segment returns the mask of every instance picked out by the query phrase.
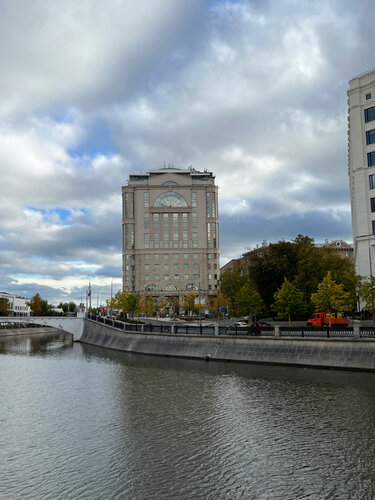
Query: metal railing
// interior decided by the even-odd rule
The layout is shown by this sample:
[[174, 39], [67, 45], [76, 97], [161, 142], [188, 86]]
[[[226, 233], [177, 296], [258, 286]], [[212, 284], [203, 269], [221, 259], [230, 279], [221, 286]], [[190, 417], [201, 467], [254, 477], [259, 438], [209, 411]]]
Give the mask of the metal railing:
[[[214, 336], [216, 331], [219, 336], [229, 336], [254, 338], [275, 337], [275, 327], [270, 327], [262, 328], [254, 333], [250, 327], [227, 326], [201, 325], [180, 324], [146, 323], [129, 323], [116, 319], [112, 319], [88, 314], [86, 317], [93, 320], [118, 329], [129, 332], [158, 333], [174, 334], [197, 335]], [[279, 327], [279, 337], [284, 338], [354, 338], [354, 327], [336, 326], [313, 327], [301, 326], [299, 327]], [[375, 339], [375, 326], [370, 327], [359, 327], [359, 337], [364, 338]]]

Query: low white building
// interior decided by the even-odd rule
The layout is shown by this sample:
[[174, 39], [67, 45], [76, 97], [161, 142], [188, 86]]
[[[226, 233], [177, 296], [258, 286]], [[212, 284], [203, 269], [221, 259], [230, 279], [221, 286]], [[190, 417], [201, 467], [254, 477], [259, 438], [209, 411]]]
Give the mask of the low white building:
[[30, 316], [30, 308], [27, 304], [27, 299], [5, 292], [0, 292], [0, 298], [4, 298], [8, 300], [9, 306], [9, 311], [8, 316]]

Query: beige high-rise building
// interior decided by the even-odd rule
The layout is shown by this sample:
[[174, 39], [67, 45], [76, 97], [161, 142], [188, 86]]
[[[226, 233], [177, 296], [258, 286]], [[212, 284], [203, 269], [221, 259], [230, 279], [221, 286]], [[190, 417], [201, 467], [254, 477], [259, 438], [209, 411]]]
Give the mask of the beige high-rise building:
[[123, 290], [162, 298], [179, 297], [181, 311], [186, 293], [193, 289], [199, 297], [202, 307], [208, 306], [210, 297], [216, 296], [217, 284], [219, 276], [219, 232], [218, 209], [218, 191], [213, 173], [206, 171], [200, 172], [191, 167], [187, 169], [168, 166], [151, 170], [147, 172], [129, 176], [128, 185], [122, 188], [123, 208]]
[[353, 239], [356, 268], [356, 272], [360, 275], [365, 276], [373, 275], [374, 271], [375, 221], [375, 70], [354, 77], [350, 82], [350, 87], [348, 91], [348, 116], [349, 124], [348, 128], [349, 150], [349, 170]]

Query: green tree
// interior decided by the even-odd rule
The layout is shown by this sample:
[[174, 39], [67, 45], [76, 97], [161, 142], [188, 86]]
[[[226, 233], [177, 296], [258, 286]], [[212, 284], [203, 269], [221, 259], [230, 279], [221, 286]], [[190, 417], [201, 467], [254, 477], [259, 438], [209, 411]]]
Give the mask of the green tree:
[[234, 307], [234, 312], [236, 316], [249, 316], [249, 320], [250, 322], [252, 312], [258, 314], [263, 311], [264, 305], [259, 293], [252, 282], [246, 281], [241, 287], [238, 291], [235, 298]]
[[282, 286], [278, 289], [274, 296], [275, 301], [272, 306], [275, 311], [280, 315], [284, 316], [288, 316], [289, 326], [291, 326], [291, 316], [301, 313], [304, 309], [305, 305], [302, 292], [292, 283], [285, 278]]
[[130, 314], [131, 317], [134, 317], [134, 313], [139, 309], [140, 295], [138, 294], [134, 295], [126, 292], [122, 292], [119, 290], [116, 294], [109, 306], [110, 307], [121, 310], [126, 313]]
[[220, 290], [218, 290], [218, 295], [210, 300], [209, 308], [212, 313], [218, 318], [218, 322], [220, 322], [220, 318], [224, 315], [223, 314], [220, 310], [220, 308], [229, 306], [229, 302], [227, 298], [223, 296], [220, 292]]
[[366, 279], [362, 283], [360, 287], [360, 297], [365, 304], [364, 307], [365, 310], [373, 314], [373, 321], [375, 326], [375, 277], [371, 276]]
[[30, 300], [29, 305], [33, 316], [39, 316], [48, 315], [49, 311], [47, 300], [43, 299], [42, 298], [39, 293], [36, 293]]
[[[349, 292], [344, 292], [344, 287], [342, 283], [338, 284], [332, 279], [331, 272], [328, 272], [326, 276], [320, 284], [319, 284], [316, 292], [312, 294], [311, 299], [315, 307], [316, 311], [336, 312], [341, 311], [348, 311], [352, 309], [353, 305], [352, 298]], [[330, 318], [330, 327], [331, 325], [331, 316]]]
[[185, 296], [184, 303], [184, 307], [187, 311], [192, 312], [193, 312], [196, 310], [195, 305], [195, 300], [197, 296], [197, 294], [193, 291], [189, 291]]
[[8, 299], [4, 298], [0, 298], [0, 316], [7, 316], [9, 311], [9, 303]]
[[239, 289], [245, 284], [247, 280], [247, 276], [239, 271], [232, 272], [230, 271], [225, 271], [220, 277], [218, 284], [220, 294], [229, 302], [229, 311], [230, 315], [235, 315], [235, 304]]
[[298, 266], [298, 249], [296, 244], [292, 242], [286, 242], [282, 240], [277, 243], [271, 244], [255, 256], [250, 265], [249, 272], [254, 281], [256, 286], [267, 309], [271, 311], [271, 306], [274, 301], [274, 293], [282, 284], [286, 276], [291, 282], [297, 274]]
[[77, 311], [77, 307], [75, 303], [76, 302], [70, 301], [68, 304], [68, 311], [71, 312], [76, 313]]

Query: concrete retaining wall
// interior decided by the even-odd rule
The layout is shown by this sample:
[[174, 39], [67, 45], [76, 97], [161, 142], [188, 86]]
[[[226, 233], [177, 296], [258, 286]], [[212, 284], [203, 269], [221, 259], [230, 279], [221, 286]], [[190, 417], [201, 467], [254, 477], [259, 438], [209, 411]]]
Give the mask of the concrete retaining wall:
[[81, 342], [123, 351], [146, 354], [242, 362], [269, 364], [276, 364], [328, 368], [359, 370], [375, 370], [375, 340], [361, 339], [315, 339], [267, 338], [247, 338], [215, 336], [204, 336], [160, 334], [153, 334], [126, 332], [89, 320], [85, 320]]

